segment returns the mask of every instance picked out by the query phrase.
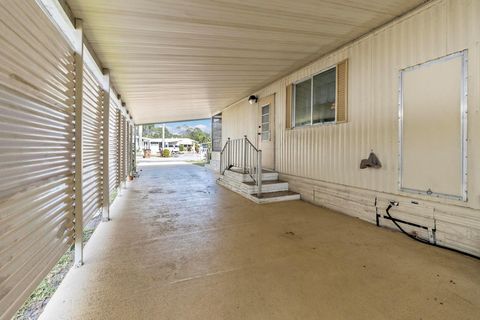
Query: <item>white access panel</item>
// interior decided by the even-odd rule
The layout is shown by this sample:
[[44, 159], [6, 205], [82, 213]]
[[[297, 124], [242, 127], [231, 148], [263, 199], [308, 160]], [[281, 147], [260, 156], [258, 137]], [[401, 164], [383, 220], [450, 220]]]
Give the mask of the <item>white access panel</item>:
[[466, 200], [466, 107], [466, 52], [460, 52], [432, 61], [402, 70], [400, 77], [399, 123], [400, 165], [400, 189], [403, 191], [420, 193], [434, 196]]

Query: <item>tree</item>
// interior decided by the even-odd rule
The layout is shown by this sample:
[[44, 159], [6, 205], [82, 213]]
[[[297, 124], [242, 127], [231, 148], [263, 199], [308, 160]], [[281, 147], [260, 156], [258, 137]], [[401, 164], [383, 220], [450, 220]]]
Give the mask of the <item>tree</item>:
[[199, 128], [188, 128], [185, 133], [185, 137], [196, 141], [200, 143], [207, 143], [211, 141], [211, 139], [210, 135]]
[[[165, 138], [189, 138], [196, 141], [200, 143], [207, 143], [211, 142], [211, 135], [198, 128], [189, 127], [180, 134], [174, 134], [169, 131], [167, 127], [165, 129]], [[158, 125], [158, 127], [153, 124], [143, 125], [143, 131], [144, 137], [149, 138], [162, 138], [162, 127]]]
[[[149, 125], [144, 125], [143, 129], [144, 135], [144, 137], [149, 138], [162, 138], [162, 132], [163, 128], [161, 127], [157, 127], [153, 124]], [[173, 134], [169, 131], [167, 127], [165, 129], [165, 138], [176, 138], [180, 136]]]

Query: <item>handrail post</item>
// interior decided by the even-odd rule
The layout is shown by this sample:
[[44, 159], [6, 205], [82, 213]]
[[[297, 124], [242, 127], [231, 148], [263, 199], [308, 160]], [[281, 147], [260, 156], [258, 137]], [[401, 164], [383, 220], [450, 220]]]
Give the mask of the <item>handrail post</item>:
[[220, 165], [219, 170], [221, 175], [223, 175], [223, 163], [224, 151], [223, 149], [220, 153]]
[[260, 198], [262, 193], [261, 188], [262, 190], [262, 151], [260, 150], [258, 150], [257, 155], [257, 184], [258, 188], [257, 193], [258, 198]]
[[227, 142], [227, 158], [226, 171], [229, 168], [231, 159], [231, 147], [230, 149], [231, 144], [230, 144], [231, 142], [230, 137], [228, 137]]
[[247, 172], [247, 135], [244, 135], [243, 146], [243, 173], [246, 174]]

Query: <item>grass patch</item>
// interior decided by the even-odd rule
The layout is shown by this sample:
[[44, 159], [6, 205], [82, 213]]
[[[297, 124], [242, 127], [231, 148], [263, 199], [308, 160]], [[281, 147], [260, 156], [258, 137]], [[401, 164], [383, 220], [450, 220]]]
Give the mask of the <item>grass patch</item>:
[[110, 201], [110, 206], [116, 198], [118, 194], [118, 188], [115, 188], [111, 193], [109, 197]]
[[[13, 318], [15, 320], [34, 320], [38, 319], [49, 301], [65, 277], [68, 272], [74, 264], [74, 246], [72, 245], [43, 280], [21, 307]], [[101, 220], [101, 214], [98, 214], [85, 228], [83, 234], [83, 241], [84, 245], [88, 242]]]
[[33, 320], [38, 319], [50, 299], [74, 263], [74, 250], [72, 245], [54, 267], [30, 296], [16, 314], [13, 319], [18, 320]]

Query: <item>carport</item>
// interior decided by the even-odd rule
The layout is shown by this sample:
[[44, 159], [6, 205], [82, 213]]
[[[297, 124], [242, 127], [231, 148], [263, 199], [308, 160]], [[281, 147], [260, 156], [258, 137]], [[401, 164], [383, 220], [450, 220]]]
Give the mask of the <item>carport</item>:
[[[400, 319], [416, 317], [426, 319], [474, 318], [480, 311], [480, 184], [478, 180], [480, 75], [480, 4], [477, 0], [299, 1], [88, 0], [3, 0], [0, 4], [0, 224], [0, 319], [10, 319], [68, 248], [75, 246], [75, 264], [43, 313], [43, 319], [151, 318], [180, 319]], [[212, 154], [209, 169], [189, 164], [137, 164], [139, 129], [142, 124], [212, 118]], [[85, 225], [100, 215], [102, 222], [84, 248], [82, 236]]]

